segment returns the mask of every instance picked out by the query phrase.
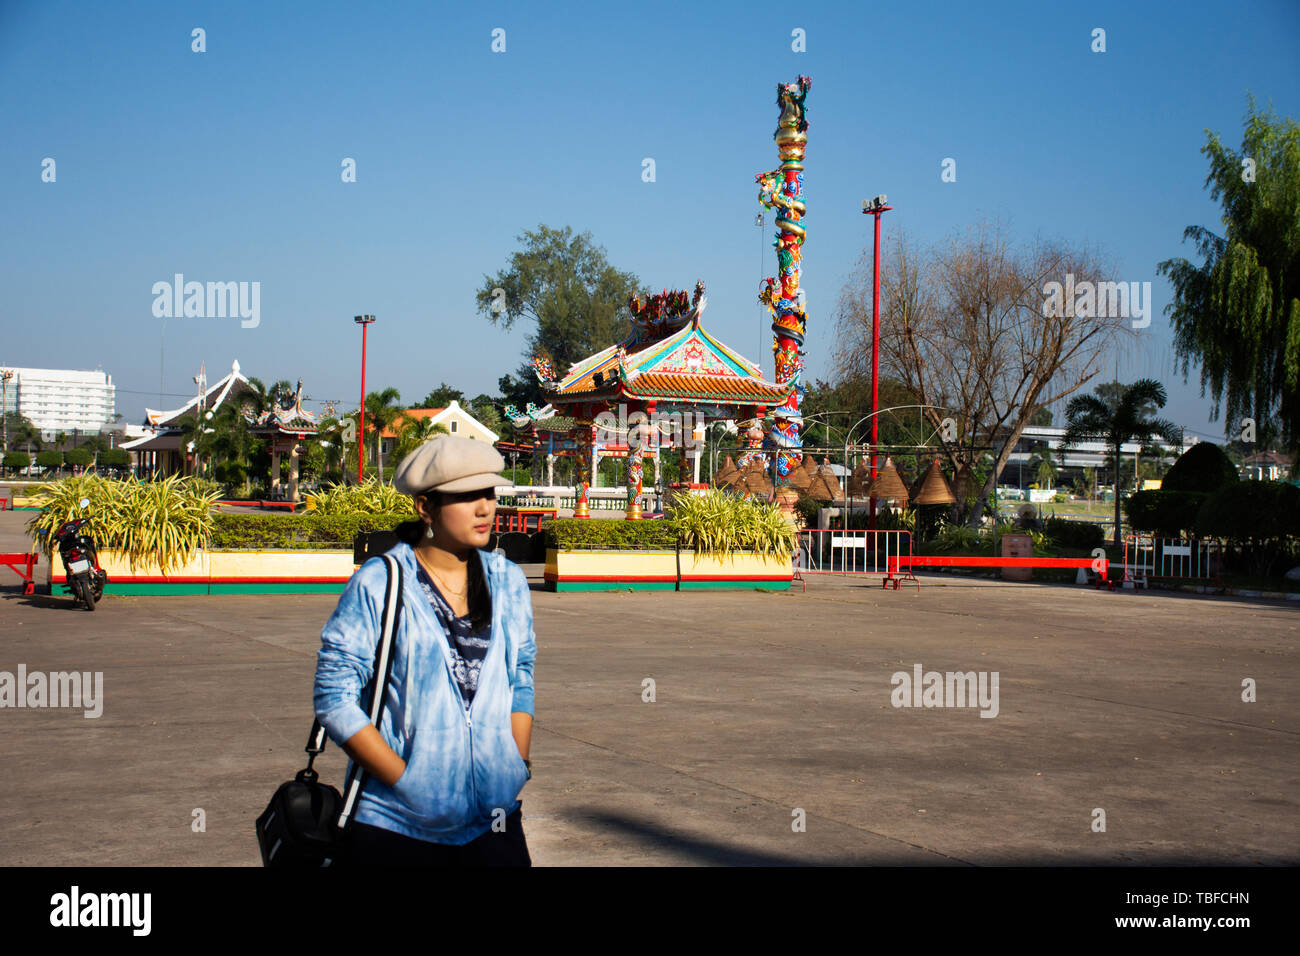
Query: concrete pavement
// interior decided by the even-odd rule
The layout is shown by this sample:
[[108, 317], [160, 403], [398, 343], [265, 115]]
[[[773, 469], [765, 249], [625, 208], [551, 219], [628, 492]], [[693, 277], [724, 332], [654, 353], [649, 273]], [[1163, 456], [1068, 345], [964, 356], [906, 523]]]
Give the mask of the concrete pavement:
[[[932, 577], [923, 588], [884, 592], [864, 581], [815, 577], [804, 592], [533, 593], [539, 646], [533, 779], [523, 793], [525, 826], [535, 865], [850, 864], [1293, 864], [1300, 862], [1298, 608], [1287, 603]], [[93, 615], [60, 598], [24, 597], [14, 585], [0, 590], [0, 670], [103, 672], [103, 715], [94, 720], [70, 709], [0, 709], [6, 760], [0, 783], [0, 865], [257, 865], [252, 825], [276, 786], [302, 766], [319, 629], [335, 604], [333, 596], [117, 597], [109, 593]], [[981, 718], [977, 707], [895, 708], [891, 677], [920, 663], [925, 671], [999, 673], [997, 717]], [[332, 745], [319, 763], [324, 779], [340, 786], [344, 760]], [[1255, 681], [1257, 702], [1242, 702], [1244, 678]], [[1094, 832], [1097, 808], [1105, 811], [1106, 832]], [[203, 810], [206, 832], [194, 832], [195, 810]], [[642, 700], [646, 679], [654, 680], [654, 702]]]

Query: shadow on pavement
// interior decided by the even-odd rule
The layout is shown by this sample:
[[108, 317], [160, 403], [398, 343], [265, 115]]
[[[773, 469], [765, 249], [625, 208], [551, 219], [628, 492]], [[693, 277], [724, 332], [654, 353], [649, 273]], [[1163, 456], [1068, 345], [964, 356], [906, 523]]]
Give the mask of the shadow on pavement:
[[[773, 867], [895, 865], [918, 865], [915, 856], [876, 859], [867, 862], [861, 856], [812, 860], [791, 855], [772, 853], [737, 847], [668, 829], [658, 824], [597, 809], [576, 808], [561, 814], [569, 821], [631, 837], [657, 851], [656, 860], [662, 860], [662, 852], [666, 849], [685, 856], [694, 857], [705, 865], [724, 866], [768, 866]], [[965, 866], [963, 862], [944, 858], [936, 854], [933, 861], [935, 865]]]

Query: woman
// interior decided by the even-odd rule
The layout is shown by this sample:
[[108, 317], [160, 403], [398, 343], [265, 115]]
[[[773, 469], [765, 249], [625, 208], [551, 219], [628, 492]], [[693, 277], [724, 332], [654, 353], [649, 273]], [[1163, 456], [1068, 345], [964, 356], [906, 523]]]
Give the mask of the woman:
[[519, 792], [532, 773], [528, 759], [533, 715], [533, 666], [536, 650], [530, 594], [521, 568], [499, 555], [483, 551], [493, 527], [495, 492], [505, 460], [490, 445], [464, 437], [437, 437], [404, 459], [394, 475], [394, 486], [413, 497], [419, 520], [398, 527], [400, 542], [390, 550], [401, 568], [403, 606], [394, 637], [393, 662], [380, 726], [371, 725], [358, 702], [373, 670], [387, 577], [384, 559], [372, 557], [353, 575], [323, 631], [315, 684], [315, 713], [327, 732], [367, 774], [349, 834], [351, 861], [359, 865], [532, 865], [522, 828]]

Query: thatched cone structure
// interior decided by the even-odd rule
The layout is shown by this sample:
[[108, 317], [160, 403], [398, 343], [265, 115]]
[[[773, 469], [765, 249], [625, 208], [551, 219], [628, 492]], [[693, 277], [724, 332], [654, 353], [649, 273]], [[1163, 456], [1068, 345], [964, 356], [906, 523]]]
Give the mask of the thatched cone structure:
[[813, 455], [806, 455], [803, 460], [801, 469], [806, 479], [807, 485], [804, 490], [806, 491], [818, 475], [819, 467]]
[[741, 471], [734, 482], [735, 487], [747, 494], [762, 496], [770, 496], [774, 490], [773, 485], [767, 474], [767, 470], [762, 460], [755, 460], [751, 465]]
[[806, 493], [810, 496], [822, 501], [834, 501], [840, 499], [842, 494], [837, 478], [836, 478], [827, 458], [821, 467], [817, 469], [815, 476], [812, 480]]
[[727, 455], [722, 466], [715, 474], [713, 481], [714, 486], [721, 488], [733, 484], [740, 474], [740, 470], [735, 464], [731, 456]]
[[849, 480], [848, 489], [851, 496], [860, 498], [868, 496], [868, 490], [870, 483], [870, 468], [866, 459], [862, 459], [855, 468]]
[[918, 492], [913, 495], [914, 503], [918, 505], [951, 505], [957, 500], [940, 468], [938, 460], [935, 459], [918, 482], [919, 486]]
[[815, 472], [808, 472], [808, 466], [810, 462], [815, 463], [811, 456], [805, 455], [798, 467], [794, 468], [786, 478], [786, 483], [801, 493], [805, 493], [815, 477]]
[[867, 490], [869, 496], [873, 496], [880, 500], [895, 500], [906, 506], [910, 499], [908, 491], [891, 459], [887, 457], [884, 466], [879, 469], [876, 479]]

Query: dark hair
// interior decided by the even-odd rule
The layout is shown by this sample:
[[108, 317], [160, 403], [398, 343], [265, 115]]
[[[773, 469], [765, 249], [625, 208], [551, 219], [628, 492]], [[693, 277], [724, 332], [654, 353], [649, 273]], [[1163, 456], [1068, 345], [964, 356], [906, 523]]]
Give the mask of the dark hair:
[[[472, 630], [476, 631], [489, 626], [492, 620], [492, 602], [480, 556], [476, 547], [471, 553], [467, 562], [467, 594], [468, 616]], [[400, 524], [394, 529], [400, 540], [414, 548], [420, 543], [425, 534], [425, 524], [420, 519]], [[416, 495], [428, 498], [433, 507], [442, 507], [442, 495], [436, 491], [427, 491]]]

